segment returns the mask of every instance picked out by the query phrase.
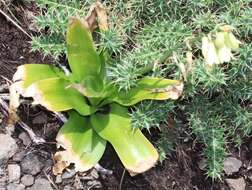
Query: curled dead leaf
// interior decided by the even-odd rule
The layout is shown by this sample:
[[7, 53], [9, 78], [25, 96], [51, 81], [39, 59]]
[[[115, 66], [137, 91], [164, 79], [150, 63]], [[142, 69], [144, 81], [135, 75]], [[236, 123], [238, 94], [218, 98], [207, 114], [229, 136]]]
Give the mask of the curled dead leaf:
[[165, 88], [162, 88], [152, 89], [150, 90], [154, 93], [165, 93], [169, 95], [169, 98], [175, 100], [179, 98], [182, 94], [184, 85], [183, 82], [178, 83], [180, 84], [175, 85], [171, 85]]
[[59, 151], [61, 152], [56, 152], [54, 156], [55, 164], [52, 169], [54, 175], [57, 175], [62, 174], [62, 173], [64, 170], [66, 168], [71, 164], [62, 158], [64, 158], [64, 151]]
[[101, 2], [100, 3], [99, 1], [93, 4], [92, 4], [87, 15], [83, 21], [84, 24], [92, 31], [94, 31], [98, 26], [101, 31], [105, 31], [108, 30], [108, 19], [105, 7], [103, 6]]
[[12, 127], [13, 126], [19, 121], [19, 118], [17, 114], [17, 108], [18, 108], [20, 104], [20, 100], [19, 102], [20, 95], [17, 91], [17, 85], [18, 84], [14, 83], [10, 85], [9, 90], [10, 95], [9, 106], [9, 114], [7, 124], [8, 122], [8, 126]]
[[95, 9], [97, 14], [98, 21], [98, 25], [100, 30], [104, 31], [108, 30], [108, 19], [105, 7], [101, 4], [103, 3], [97, 2], [96, 1], [96, 5]]
[[89, 31], [94, 31], [97, 27], [98, 26], [97, 23], [97, 13], [95, 8], [95, 4], [91, 5], [91, 6], [87, 15], [83, 21], [83, 23], [91, 30]]

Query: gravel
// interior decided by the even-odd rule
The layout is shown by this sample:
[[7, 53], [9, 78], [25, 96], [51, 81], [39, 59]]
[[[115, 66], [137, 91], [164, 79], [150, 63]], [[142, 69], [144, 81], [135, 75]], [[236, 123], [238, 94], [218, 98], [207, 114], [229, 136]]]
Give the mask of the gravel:
[[34, 184], [34, 177], [31, 175], [24, 175], [21, 179], [21, 183], [27, 187], [28, 186], [30, 186]]
[[11, 183], [7, 185], [6, 189], [9, 190], [24, 190], [25, 188], [25, 186], [21, 184], [19, 184]]
[[11, 184], [11, 182], [19, 183], [21, 174], [21, 170], [19, 165], [15, 164], [10, 164], [7, 166], [8, 176], [8, 180]]
[[61, 175], [57, 175], [55, 181], [56, 184], [58, 184], [62, 183], [62, 179]]
[[0, 146], [1, 144], [0, 149], [0, 165], [5, 161], [12, 157], [16, 152], [18, 148], [18, 147], [15, 140], [8, 134], [0, 134]]
[[246, 186], [246, 184], [244, 178], [239, 178], [237, 179], [227, 179], [225, 180], [230, 188], [230, 190], [245, 190]]
[[21, 159], [23, 159], [25, 155], [25, 151], [20, 151], [22, 152], [19, 152], [14, 155], [12, 159], [14, 160], [12, 161], [19, 162], [23, 160]]
[[21, 140], [22, 140], [22, 143], [26, 146], [30, 145], [31, 144], [31, 140], [27, 133], [25, 132], [24, 132], [20, 133], [21, 134], [17, 137]]
[[26, 189], [28, 190], [53, 190], [53, 189], [49, 181], [43, 178], [38, 178], [37, 180], [36, 178], [34, 185], [33, 185], [29, 188]]
[[242, 166], [242, 162], [236, 158], [234, 157], [227, 157], [224, 162], [224, 170], [227, 175], [230, 175], [239, 171], [240, 167]]
[[62, 179], [68, 179], [73, 177], [76, 173], [77, 172], [73, 169], [66, 171], [62, 174]]
[[21, 163], [21, 168], [23, 173], [28, 174], [35, 175], [41, 172], [42, 168], [44, 167], [44, 163], [40, 160], [38, 156], [34, 154], [29, 154], [25, 156]]

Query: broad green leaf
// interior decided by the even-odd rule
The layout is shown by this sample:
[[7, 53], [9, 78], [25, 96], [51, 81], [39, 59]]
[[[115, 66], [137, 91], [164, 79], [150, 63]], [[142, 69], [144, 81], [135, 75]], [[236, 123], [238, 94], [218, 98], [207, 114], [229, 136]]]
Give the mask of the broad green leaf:
[[89, 76], [98, 75], [100, 71], [101, 67], [101, 62], [99, 56], [96, 52], [93, 42], [91, 34], [89, 30], [81, 20], [76, 18], [72, 18], [69, 23], [69, 24], [66, 37], [67, 45], [67, 55], [69, 64], [73, 74], [74, 80], [76, 80], [76, 82], [81, 82], [85, 77]]
[[150, 99], [159, 100], [174, 99], [172, 100], [178, 99], [181, 94], [182, 94], [183, 88], [183, 83], [177, 80], [162, 79], [158, 78], [145, 77], [138, 82], [138, 85], [127, 92], [122, 91], [118, 92], [114, 91], [109, 99], [114, 101], [124, 106], [130, 106], [135, 104], [143, 100]]
[[144, 172], [153, 167], [158, 159], [158, 154], [156, 150], [153, 146], [148, 140], [142, 133], [139, 129], [133, 130], [131, 126], [131, 120], [128, 114], [128, 109], [117, 104], [112, 104], [110, 109], [110, 113], [106, 114], [96, 113], [91, 116], [91, 123], [95, 131], [103, 138], [110, 142], [114, 148], [126, 169], [130, 172], [131, 175], [135, 175]]
[[76, 90], [69, 87], [69, 83], [65, 80], [60, 78], [50, 78], [48, 79], [40, 80], [34, 83], [28, 87], [24, 95], [26, 97], [32, 97], [34, 100], [34, 104], [40, 104], [48, 109], [52, 111], [64, 111], [72, 109], [74, 109], [80, 113], [82, 115], [89, 115], [95, 111], [94, 109], [89, 106], [86, 102], [85, 97]]
[[85, 96], [89, 98], [96, 97], [100, 97], [102, 96], [103, 86], [103, 81], [98, 77], [100, 76], [87, 76], [82, 82], [76, 83], [71, 83], [70, 86], [71, 88], [75, 89]]
[[[106, 141], [99, 136], [92, 128], [88, 117], [84, 117], [80, 115], [74, 111], [69, 112], [70, 116], [68, 122], [63, 125], [58, 134], [56, 139], [58, 144], [66, 149], [57, 153], [61, 155], [61, 159], [68, 163], [67, 166], [71, 163], [75, 163], [75, 169], [82, 172], [90, 169], [99, 161], [103, 154], [105, 150], [106, 145]], [[63, 169], [65, 168], [60, 168]]]
[[22, 94], [23, 94], [26, 88], [32, 84], [32, 83], [43, 79], [59, 77], [57, 76], [64, 74], [60, 69], [56, 67], [51, 65], [41, 64], [26, 64], [18, 67], [13, 77], [13, 81], [17, 83], [18, 83], [19, 92]]

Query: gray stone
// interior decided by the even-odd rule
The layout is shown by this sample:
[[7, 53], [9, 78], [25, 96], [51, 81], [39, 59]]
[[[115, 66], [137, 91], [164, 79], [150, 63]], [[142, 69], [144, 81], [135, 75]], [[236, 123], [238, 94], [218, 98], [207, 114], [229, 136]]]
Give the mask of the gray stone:
[[7, 166], [8, 174], [8, 180], [10, 183], [13, 182], [19, 183], [21, 174], [21, 170], [19, 165], [15, 164], [10, 164]]
[[72, 170], [65, 171], [62, 175], [62, 179], [68, 179], [73, 177], [76, 173], [75, 169], [70, 169]]
[[198, 162], [198, 166], [201, 170], [205, 170], [206, 166], [206, 159], [202, 159]]
[[0, 165], [5, 161], [12, 157], [16, 152], [18, 148], [18, 147], [14, 139], [8, 134], [0, 134], [0, 146], [1, 144], [0, 149]]
[[234, 157], [227, 157], [224, 161], [224, 170], [227, 175], [230, 175], [234, 173], [239, 171], [240, 167], [242, 166], [242, 162], [236, 158]]
[[54, 164], [53, 160], [49, 159], [45, 161], [44, 166], [46, 168], [51, 168]]
[[21, 184], [9, 183], [11, 184], [8, 184], [6, 189], [9, 190], [24, 190], [25, 188], [25, 186]]
[[24, 172], [26, 174], [36, 175], [37, 174], [41, 171], [44, 165], [41, 161], [37, 155], [33, 154], [29, 154], [25, 156], [21, 163], [21, 168], [23, 173]]
[[12, 161], [19, 162], [23, 159], [25, 155], [25, 151], [23, 151], [16, 153], [13, 157], [12, 159], [14, 160]]
[[246, 186], [246, 184], [244, 178], [239, 178], [237, 179], [227, 179], [225, 180], [230, 188], [230, 190], [245, 190]]
[[38, 178], [37, 180], [36, 178], [34, 185], [29, 188], [29, 190], [53, 190], [53, 189], [49, 181], [43, 178]]
[[24, 175], [21, 179], [21, 183], [26, 186], [30, 186], [33, 185], [34, 181], [34, 177], [31, 175]]
[[61, 175], [57, 175], [55, 181], [56, 184], [58, 184], [62, 183], [62, 179]]
[[22, 143], [26, 146], [30, 145], [31, 144], [31, 140], [27, 133], [25, 132], [24, 132], [20, 133], [21, 134], [17, 137], [21, 140], [22, 140]]

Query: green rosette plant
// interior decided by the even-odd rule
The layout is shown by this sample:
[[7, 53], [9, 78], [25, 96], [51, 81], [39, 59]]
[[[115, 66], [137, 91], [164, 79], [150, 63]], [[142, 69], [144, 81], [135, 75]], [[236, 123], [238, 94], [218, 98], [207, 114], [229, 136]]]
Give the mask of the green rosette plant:
[[62, 146], [65, 150], [59, 151], [54, 155], [57, 162], [54, 168], [54, 174], [60, 173], [73, 162], [77, 171], [86, 171], [93, 167], [100, 159], [104, 153], [107, 142], [111, 143], [123, 164], [132, 176], [144, 172], [154, 166], [158, 159], [158, 155], [157, 151], [139, 129], [133, 129], [131, 125], [131, 120], [127, 107], [147, 99], [162, 100], [171, 99], [175, 100], [181, 95], [183, 88], [183, 83], [177, 80], [146, 77], [139, 79], [137, 86], [126, 92], [119, 90], [107, 76], [105, 59], [103, 51], [97, 52], [93, 42], [92, 35], [89, 29], [83, 20], [76, 18], [71, 18], [67, 31], [66, 37], [67, 49], [67, 56], [71, 72], [67, 74], [55, 66], [43, 64], [27, 64], [19, 66], [13, 77], [14, 84], [17, 91], [24, 97], [32, 97], [34, 101], [33, 104], [39, 104], [54, 112], [68, 111], [69, 119], [61, 128], [57, 136], [58, 145]]

